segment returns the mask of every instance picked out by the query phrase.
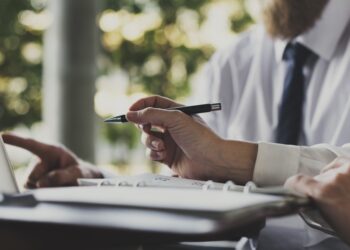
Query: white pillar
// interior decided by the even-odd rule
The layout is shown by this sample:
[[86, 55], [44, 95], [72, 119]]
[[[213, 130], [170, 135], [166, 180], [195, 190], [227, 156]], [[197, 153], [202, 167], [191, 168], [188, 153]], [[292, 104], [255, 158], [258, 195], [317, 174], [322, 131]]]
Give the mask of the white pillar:
[[51, 25], [44, 36], [44, 58], [43, 81], [43, 116], [46, 127], [49, 129], [49, 139], [63, 144], [73, 151], [80, 157], [86, 160], [94, 161], [94, 139], [95, 135], [94, 130], [95, 125], [94, 100], [96, 73], [97, 32], [96, 19], [98, 0], [50, 0], [48, 8], [52, 17], [52, 21]]

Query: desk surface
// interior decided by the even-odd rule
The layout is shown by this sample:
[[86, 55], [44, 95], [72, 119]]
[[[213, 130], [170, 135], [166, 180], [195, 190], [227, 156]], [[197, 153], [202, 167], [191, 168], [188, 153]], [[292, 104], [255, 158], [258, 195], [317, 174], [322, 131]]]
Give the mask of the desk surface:
[[243, 236], [256, 235], [263, 226], [263, 222], [242, 226], [229, 224], [226, 217], [209, 217], [204, 215], [177, 213], [159, 210], [106, 207], [70, 206], [55, 204], [39, 204], [33, 207], [0, 206], [0, 241], [2, 245], [11, 246], [12, 249], [49, 249], [64, 249], [79, 247], [79, 249], [114, 249], [119, 246], [127, 246], [152, 245], [183, 241], [195, 241], [228, 239], [236, 240]]

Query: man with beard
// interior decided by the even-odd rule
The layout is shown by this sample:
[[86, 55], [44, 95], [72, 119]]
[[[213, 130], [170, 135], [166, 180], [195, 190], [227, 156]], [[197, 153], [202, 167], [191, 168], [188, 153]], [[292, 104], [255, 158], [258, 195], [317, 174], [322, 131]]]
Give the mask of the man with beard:
[[[216, 53], [208, 64], [200, 90], [196, 92], [196, 103], [221, 102], [224, 111], [211, 113], [203, 117], [208, 126], [220, 136], [218, 137], [199, 125], [194, 125], [184, 116], [173, 121], [184, 125], [177, 131], [187, 131], [185, 127], [197, 126], [199, 132], [195, 129], [182, 137], [191, 142], [185, 147], [204, 145], [200, 154], [194, 156], [168, 133], [160, 135], [150, 131], [149, 125], [144, 126], [143, 140], [147, 147], [151, 159], [166, 164], [182, 177], [222, 180], [232, 179], [238, 183], [244, 183], [251, 180], [260, 185], [282, 185], [290, 176], [300, 173], [313, 176], [319, 174], [322, 168], [339, 156], [350, 156], [349, 147], [337, 148], [327, 145], [320, 145], [312, 147], [275, 144], [269, 142], [300, 145], [311, 145], [323, 143], [339, 146], [350, 141], [349, 127], [350, 123], [349, 91], [350, 65], [350, 3], [342, 0], [261, 0], [263, 26], [258, 25], [251, 30], [241, 35], [234, 44], [227, 49]], [[29, 149], [42, 156], [42, 160], [33, 171], [28, 180], [28, 187], [43, 187], [75, 184], [78, 177], [99, 177], [103, 176], [97, 169], [80, 163], [74, 155], [63, 149], [13, 137], [9, 137], [4, 141]], [[134, 105], [132, 109], [136, 110], [154, 106], [160, 108], [176, 104], [155, 98]], [[285, 235], [283, 242], [296, 248], [300, 240], [300, 232], [299, 238], [293, 239], [296, 234]], [[223, 147], [214, 147], [220, 137], [226, 140]], [[265, 141], [259, 144], [240, 142], [236, 140]], [[218, 153], [215, 161], [208, 156], [213, 155], [212, 151]], [[136, 118], [128, 117], [134, 122], [144, 124]], [[321, 240], [309, 242], [313, 246]], [[199, 139], [211, 144], [200, 143]], [[230, 156], [229, 160], [224, 161], [226, 156]], [[187, 123], [180, 123], [182, 118]], [[345, 246], [336, 245], [337, 249]], [[163, 102], [165, 106], [159, 105]]]

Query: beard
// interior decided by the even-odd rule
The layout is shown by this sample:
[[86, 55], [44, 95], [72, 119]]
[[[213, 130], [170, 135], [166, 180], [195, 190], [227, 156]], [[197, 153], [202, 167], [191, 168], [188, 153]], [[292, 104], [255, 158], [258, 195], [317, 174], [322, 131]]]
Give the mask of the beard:
[[315, 25], [316, 21], [320, 18], [322, 14], [324, 9], [328, 2], [328, 0], [262, 0], [262, 19], [265, 25], [267, 31], [273, 38], [290, 39], [294, 38], [299, 35], [307, 31]]

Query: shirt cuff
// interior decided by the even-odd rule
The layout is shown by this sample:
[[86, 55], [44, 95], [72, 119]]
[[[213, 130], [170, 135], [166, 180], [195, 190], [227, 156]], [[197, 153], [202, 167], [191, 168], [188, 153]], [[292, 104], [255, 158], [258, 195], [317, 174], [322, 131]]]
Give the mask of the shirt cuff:
[[300, 163], [300, 147], [298, 146], [285, 145], [272, 143], [264, 143], [262, 142], [258, 144], [258, 152], [253, 175], [253, 180], [257, 185], [262, 186], [274, 186], [283, 185], [286, 180], [291, 176], [296, 174], [298, 171]]

